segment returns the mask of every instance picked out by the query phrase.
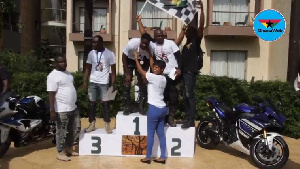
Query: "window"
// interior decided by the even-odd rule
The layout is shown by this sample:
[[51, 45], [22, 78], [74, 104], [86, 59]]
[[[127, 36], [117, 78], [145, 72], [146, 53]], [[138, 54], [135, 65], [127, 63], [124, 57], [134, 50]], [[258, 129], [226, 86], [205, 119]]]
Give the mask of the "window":
[[[149, 27], [156, 29], [165, 29], [165, 27], [172, 27], [172, 16], [168, 15], [167, 13], [152, 5], [148, 3], [147, 3], [141, 14], [143, 24], [146, 28]], [[139, 14], [145, 2], [145, 0], [138, 0], [136, 1], [137, 9], [137, 15]], [[138, 25], [137, 23], [137, 27], [138, 29]], [[134, 23], [136, 23], [135, 21]]]
[[213, 24], [220, 25], [225, 25], [224, 22], [228, 22], [225, 24], [229, 24], [229, 26], [247, 26], [249, 21], [249, 20], [254, 18], [254, 12], [249, 12], [249, 4], [250, 0], [214, 0], [213, 3]]
[[244, 51], [212, 51], [211, 54], [211, 75], [220, 76], [227, 76], [240, 79], [245, 79], [245, 68], [246, 52]]
[[79, 51], [78, 54], [78, 71], [80, 72], [81, 71], [82, 72], [83, 71], [84, 59], [84, 51]]
[[[94, 8], [93, 15], [93, 19], [92, 24], [93, 32], [100, 32], [100, 30], [104, 28], [105, 29], [107, 30], [107, 9], [103, 8]], [[84, 8], [80, 8], [80, 32], [84, 32], [84, 20], [85, 18], [84, 11], [85, 13]]]
[[20, 14], [16, 12], [12, 12], [8, 13], [4, 13], [3, 16], [3, 27], [4, 29], [14, 31], [19, 32], [19, 28], [18, 26], [19, 22]]

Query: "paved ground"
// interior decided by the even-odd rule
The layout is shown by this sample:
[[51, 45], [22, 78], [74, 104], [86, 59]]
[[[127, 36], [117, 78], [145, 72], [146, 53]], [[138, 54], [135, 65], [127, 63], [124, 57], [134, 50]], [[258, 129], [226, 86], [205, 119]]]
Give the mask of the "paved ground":
[[[256, 168], [252, 162], [249, 156], [243, 154], [235, 150], [220, 145], [217, 150], [209, 150], [203, 149], [196, 145], [196, 149], [194, 158], [171, 158], [167, 159], [167, 163], [165, 165], [152, 163], [151, 165], [144, 164], [139, 162], [140, 158], [134, 157], [117, 157], [95, 156], [88, 156], [74, 157], [71, 162], [63, 162], [56, 160], [56, 150], [54, 146], [51, 142], [51, 140], [47, 140], [36, 144], [16, 149], [16, 148], [11, 147], [6, 155], [0, 159], [0, 169], [74, 169], [84, 169], [107, 168], [111, 169], [116, 168], [124, 168], [128, 169], [135, 168], [169, 168], [180, 169], [184, 168], [215, 169], [229, 169], [233, 168], [246, 169]], [[284, 167], [284, 169], [300, 169], [300, 140], [285, 137], [290, 150], [290, 159]], [[104, 127], [102, 120], [98, 120], [97, 127]], [[87, 118], [82, 120], [83, 127], [87, 127]], [[111, 124], [115, 125], [114, 119]]]

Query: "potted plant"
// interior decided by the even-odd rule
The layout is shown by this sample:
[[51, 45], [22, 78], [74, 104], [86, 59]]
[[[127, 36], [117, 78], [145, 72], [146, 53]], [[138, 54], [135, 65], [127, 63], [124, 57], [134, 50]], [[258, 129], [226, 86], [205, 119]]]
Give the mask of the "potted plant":
[[106, 34], [106, 29], [104, 28], [102, 28], [100, 32], [102, 34]]
[[167, 26], [168, 27], [165, 27], [166, 32], [167, 31], [171, 31], [171, 28]]
[[232, 26], [231, 23], [232, 22], [224, 22], [224, 24], [222, 25], [227, 26]]

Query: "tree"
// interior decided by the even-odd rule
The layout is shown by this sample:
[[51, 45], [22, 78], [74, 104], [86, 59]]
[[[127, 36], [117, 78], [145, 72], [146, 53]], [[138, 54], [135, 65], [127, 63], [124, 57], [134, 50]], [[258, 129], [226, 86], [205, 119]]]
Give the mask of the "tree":
[[11, 1], [13, 0], [1, 0], [0, 3], [0, 51], [2, 51], [4, 49], [3, 44], [3, 25], [4, 27], [3, 18], [3, 14], [7, 13], [12, 12], [16, 9], [16, 5]]

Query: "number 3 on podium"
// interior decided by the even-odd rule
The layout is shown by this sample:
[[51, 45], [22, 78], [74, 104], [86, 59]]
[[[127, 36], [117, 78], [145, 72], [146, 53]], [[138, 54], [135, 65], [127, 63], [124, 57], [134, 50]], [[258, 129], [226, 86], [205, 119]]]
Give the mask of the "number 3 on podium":
[[101, 152], [101, 138], [96, 136], [91, 137], [91, 138], [93, 141], [97, 141], [93, 143], [92, 142], [92, 147], [94, 147], [98, 149], [96, 150], [91, 150], [91, 154], [100, 154]]

